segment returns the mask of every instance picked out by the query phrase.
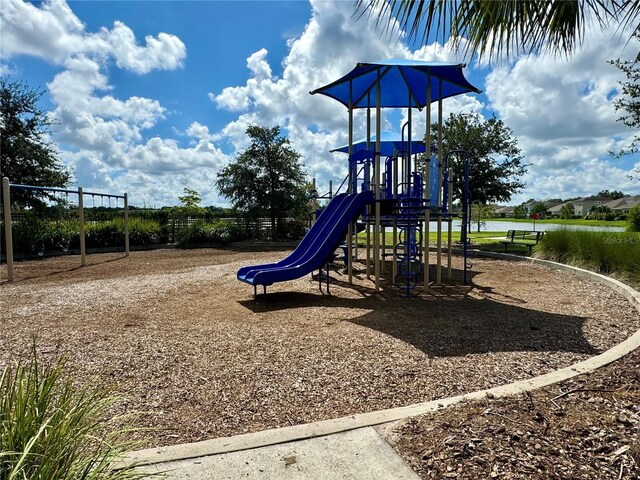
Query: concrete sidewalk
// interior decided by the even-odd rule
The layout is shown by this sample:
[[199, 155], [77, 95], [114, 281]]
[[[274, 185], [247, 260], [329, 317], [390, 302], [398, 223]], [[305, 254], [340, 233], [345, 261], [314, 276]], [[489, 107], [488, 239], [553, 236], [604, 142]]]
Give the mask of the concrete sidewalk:
[[342, 479], [393, 480], [400, 479], [415, 480], [420, 479], [372, 426], [326, 436], [262, 447], [254, 449], [155, 464], [140, 468], [146, 472], [167, 472], [167, 478], [172, 480], [183, 479], [223, 480], [248, 479], [335, 480]]

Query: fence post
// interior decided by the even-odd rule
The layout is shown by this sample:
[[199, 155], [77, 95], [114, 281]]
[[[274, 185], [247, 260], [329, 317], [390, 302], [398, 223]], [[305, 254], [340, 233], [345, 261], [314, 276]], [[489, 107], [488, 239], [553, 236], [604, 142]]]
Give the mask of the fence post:
[[86, 252], [85, 229], [84, 217], [83, 200], [83, 188], [78, 186], [78, 204], [79, 226], [80, 253], [81, 257], [81, 266], [86, 266]]
[[127, 257], [129, 254], [129, 227], [128, 204], [128, 197], [127, 193], [124, 193], [124, 217], [125, 249], [125, 253]]
[[14, 277], [13, 256], [12, 231], [11, 218], [10, 191], [9, 179], [5, 177], [3, 179], [3, 203], [6, 246], [6, 257], [7, 265], [8, 281], [13, 281]]

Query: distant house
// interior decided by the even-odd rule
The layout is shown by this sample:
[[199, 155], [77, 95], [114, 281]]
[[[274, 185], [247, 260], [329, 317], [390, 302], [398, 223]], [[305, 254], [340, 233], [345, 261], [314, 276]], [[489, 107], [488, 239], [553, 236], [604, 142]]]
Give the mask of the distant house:
[[612, 210], [615, 214], [620, 215], [626, 215], [630, 209], [636, 206], [640, 205], [640, 194], [635, 196], [626, 196], [620, 199], [612, 200], [608, 202], [603, 204]]
[[515, 207], [513, 206], [504, 206], [500, 207], [501, 206], [497, 207], [495, 211], [497, 216], [501, 218], [510, 218], [514, 217], [514, 213]]
[[552, 206], [548, 208], [549, 215], [554, 216], [560, 216], [560, 213], [563, 207], [569, 203], [573, 203], [571, 202], [566, 202], [558, 204]]
[[574, 212], [575, 216], [583, 217], [587, 215], [592, 207], [597, 206], [604, 205], [612, 200], [608, 197], [591, 196], [589, 197], [582, 197], [574, 200], [570, 202], [574, 205]]

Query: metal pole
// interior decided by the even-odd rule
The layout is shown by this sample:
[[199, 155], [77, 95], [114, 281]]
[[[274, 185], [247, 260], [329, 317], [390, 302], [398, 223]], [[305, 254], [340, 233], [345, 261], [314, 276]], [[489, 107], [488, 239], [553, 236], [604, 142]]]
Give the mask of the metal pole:
[[312, 224], [316, 222], [317, 218], [317, 190], [316, 179], [312, 177], [312, 192], [313, 196], [311, 204], [312, 206]]
[[14, 281], [13, 251], [11, 215], [10, 194], [10, 185], [8, 177], [3, 177], [3, 209], [5, 230], [6, 250], [6, 256], [8, 281]]
[[[352, 190], [354, 190], [354, 169], [352, 163], [353, 128], [353, 102], [352, 95], [353, 91], [352, 86], [352, 82], [350, 79], [349, 84], [349, 115], [348, 119], [349, 123], [348, 129], [349, 141], [348, 153], [349, 159], [349, 193], [357, 193]], [[347, 260], [348, 280], [349, 284], [353, 284], [352, 246], [353, 228], [353, 221], [350, 220], [347, 233]]]
[[84, 205], [83, 198], [84, 196], [82, 187], [78, 187], [78, 204], [79, 226], [80, 253], [81, 259], [81, 266], [87, 266], [86, 253], [85, 223], [84, 220]]
[[[370, 214], [371, 210], [369, 210], [369, 214], [367, 219], [366, 232], [366, 276], [369, 281], [371, 278], [371, 241], [370, 220], [371, 216]], [[368, 95], [367, 120], [367, 150], [370, 151], [371, 145], [371, 119], [370, 96], [370, 92]], [[366, 182], [370, 191], [371, 189], [371, 172], [367, 162], [365, 170], [366, 174]]]
[[442, 80], [439, 78], [438, 118], [438, 190], [437, 188], [439, 213], [437, 221], [437, 239], [436, 252], [437, 256], [436, 277], [436, 283], [441, 285], [442, 275], [441, 269], [442, 265], [442, 210], [442, 196], [443, 185], [442, 187], [443, 171], [442, 118]]
[[[396, 247], [398, 240], [397, 215], [393, 217], [393, 228], [392, 271], [392, 282], [395, 282], [395, 278], [397, 274], [397, 262]], [[392, 190], [393, 197], [397, 206], [398, 182], [398, 153], [395, 149], [393, 159], [393, 192]]]
[[452, 169], [449, 169], [448, 174], [448, 220], [447, 257], [447, 261], [448, 279], [452, 281], [452, 226], [453, 228], [452, 218], [453, 218], [451, 214], [452, 210], [453, 200], [452, 201], [453, 188]]
[[129, 234], [129, 226], [128, 203], [128, 194], [124, 192], [124, 213], [125, 247], [125, 253], [127, 257], [130, 253]]
[[380, 172], [381, 128], [381, 96], [380, 69], [378, 68], [377, 73], [376, 96], [376, 149], [374, 159], [375, 195], [375, 212], [374, 235], [374, 257], [375, 291], [380, 291], [380, 213]]
[[430, 228], [430, 207], [431, 203], [430, 194], [430, 172], [431, 150], [431, 133], [430, 129], [431, 125], [431, 74], [427, 73], [426, 109], [425, 156], [426, 158], [424, 176], [425, 184], [424, 194], [426, 207], [425, 212], [425, 224], [424, 247], [423, 257], [424, 269], [424, 288], [427, 289], [429, 285], [429, 270], [430, 262], [429, 258]]

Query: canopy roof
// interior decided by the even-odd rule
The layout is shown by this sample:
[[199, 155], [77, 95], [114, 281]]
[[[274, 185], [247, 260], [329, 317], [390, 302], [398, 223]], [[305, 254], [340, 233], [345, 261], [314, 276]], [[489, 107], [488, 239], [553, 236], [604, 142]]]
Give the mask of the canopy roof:
[[[385, 130], [381, 132], [380, 138], [381, 138], [380, 144], [381, 156], [391, 157], [396, 149], [399, 151], [403, 149], [401, 134], [391, 131]], [[367, 149], [367, 137], [354, 141], [352, 151], [354, 153]], [[421, 141], [411, 141], [411, 153], [421, 153], [425, 152], [425, 144]], [[337, 152], [348, 153], [348, 145], [347, 145], [330, 150], [330, 152]], [[375, 148], [376, 136], [372, 134], [370, 149], [374, 150]], [[405, 143], [404, 148], [407, 149], [408, 143], [405, 138]]]
[[[309, 92], [313, 94], [322, 94], [333, 98], [348, 107], [349, 103], [350, 84], [351, 84], [353, 108], [375, 107], [377, 90], [376, 81], [380, 73], [381, 107], [396, 108], [423, 108], [426, 104], [428, 77], [431, 84], [431, 102], [469, 92], [481, 93], [480, 90], [467, 81], [462, 70], [465, 64], [448, 64], [401, 59], [391, 59], [385, 61], [370, 63], [360, 63], [350, 72], [341, 78], [327, 85]], [[442, 90], [440, 93], [440, 80], [442, 80]]]

